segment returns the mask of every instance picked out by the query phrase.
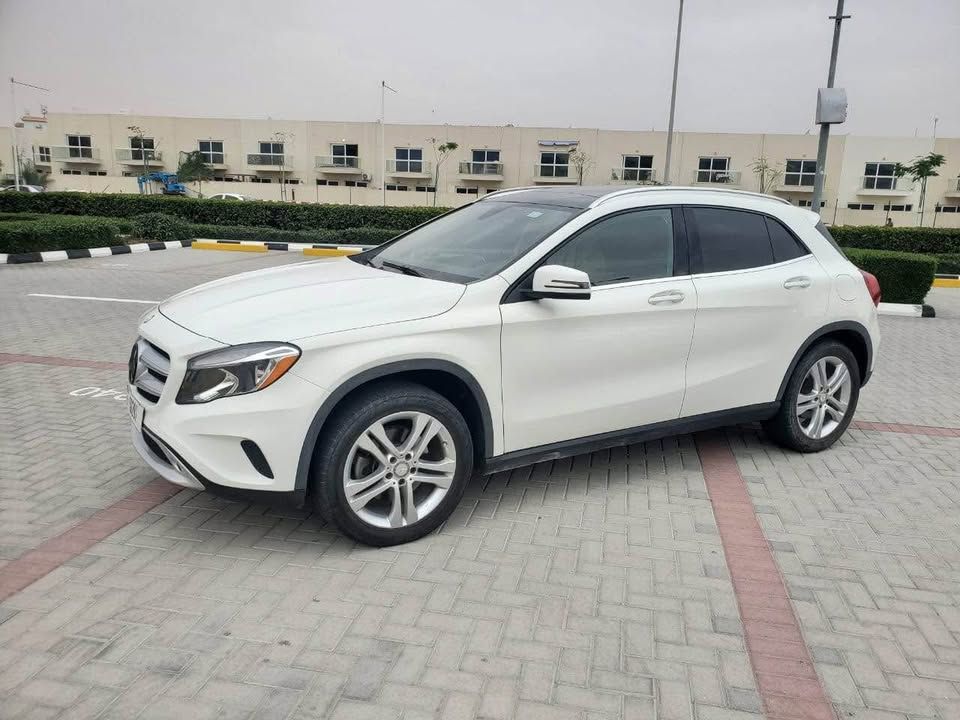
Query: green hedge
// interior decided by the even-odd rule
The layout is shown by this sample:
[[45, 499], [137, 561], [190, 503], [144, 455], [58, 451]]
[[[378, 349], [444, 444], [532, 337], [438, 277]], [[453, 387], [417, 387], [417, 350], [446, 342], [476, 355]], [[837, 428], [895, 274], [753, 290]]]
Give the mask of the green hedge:
[[832, 226], [829, 231], [842, 247], [863, 248], [929, 254], [933, 255], [952, 253], [960, 253], [960, 228], [934, 228], [863, 226]]
[[159, 195], [149, 196], [120, 194], [66, 193], [49, 192], [45, 193], [0, 193], [0, 212], [103, 216], [125, 218], [156, 212], [177, 216], [193, 224], [270, 227], [285, 230], [343, 229], [369, 227], [403, 231], [420, 224], [444, 212], [446, 208], [420, 207], [394, 207], [324, 204], [293, 204], [263, 201], [222, 201]]
[[932, 285], [937, 268], [937, 260], [933, 256], [883, 250], [852, 248], [843, 248], [850, 261], [862, 269], [875, 275], [879, 281], [883, 301], [894, 303], [922, 304]]
[[940, 254], [936, 255], [937, 261], [937, 273], [946, 274], [952, 274], [956, 275], [960, 274], [960, 253], [952, 253], [948, 254]]
[[342, 230], [323, 229], [294, 231], [260, 227], [205, 225], [194, 224], [190, 226], [192, 233], [191, 237], [199, 238], [239, 240], [248, 240], [266, 242], [301, 243], [313, 244], [328, 243], [377, 245], [399, 234], [397, 230], [378, 228], [349, 228]]
[[0, 253], [7, 254], [110, 246], [120, 244], [117, 224], [112, 219], [77, 217], [47, 217], [36, 220], [19, 220], [0, 222]]
[[191, 225], [179, 217], [160, 213], [147, 213], [133, 218], [131, 234], [137, 238], [150, 241], [182, 241], [195, 237], [192, 232]]

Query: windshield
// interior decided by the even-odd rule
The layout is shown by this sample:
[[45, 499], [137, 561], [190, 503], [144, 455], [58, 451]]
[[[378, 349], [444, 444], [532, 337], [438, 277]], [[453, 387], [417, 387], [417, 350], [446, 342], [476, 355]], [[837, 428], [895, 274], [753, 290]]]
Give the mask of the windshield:
[[359, 261], [396, 270], [406, 269], [409, 273], [437, 279], [467, 282], [488, 278], [512, 263], [550, 234], [582, 211], [576, 208], [498, 201], [492, 199], [474, 203], [440, 218], [412, 232], [365, 259], [358, 255]]

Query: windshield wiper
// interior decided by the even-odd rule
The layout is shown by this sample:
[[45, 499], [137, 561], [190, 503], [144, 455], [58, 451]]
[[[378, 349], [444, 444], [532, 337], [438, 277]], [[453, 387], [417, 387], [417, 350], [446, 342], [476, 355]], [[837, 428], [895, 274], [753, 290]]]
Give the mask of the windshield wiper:
[[397, 263], [391, 262], [392, 261], [381, 260], [380, 265], [375, 267], [381, 269], [385, 267], [393, 269], [407, 275], [418, 277], [424, 277], [423, 273], [411, 267]]

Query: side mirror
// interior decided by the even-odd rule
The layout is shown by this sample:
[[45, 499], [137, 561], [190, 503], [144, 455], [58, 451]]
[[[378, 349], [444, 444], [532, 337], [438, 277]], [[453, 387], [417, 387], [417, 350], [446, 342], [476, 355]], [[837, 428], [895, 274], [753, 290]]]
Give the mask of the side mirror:
[[580, 299], [585, 300], [591, 298], [591, 283], [587, 273], [570, 267], [559, 265], [546, 265], [540, 267], [534, 272], [531, 290], [526, 291], [527, 296], [534, 299], [550, 298], [557, 299]]

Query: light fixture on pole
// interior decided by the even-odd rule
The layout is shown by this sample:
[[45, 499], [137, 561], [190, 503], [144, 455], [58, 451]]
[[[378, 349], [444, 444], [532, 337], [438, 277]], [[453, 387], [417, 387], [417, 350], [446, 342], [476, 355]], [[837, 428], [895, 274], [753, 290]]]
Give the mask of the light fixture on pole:
[[382, 204], [386, 207], [386, 166], [385, 143], [385, 91], [389, 90], [394, 93], [399, 92], [388, 85], [382, 79], [381, 84], [381, 99], [380, 134], [381, 166]]
[[663, 178], [663, 184], [668, 185], [670, 181], [670, 169], [674, 128], [674, 123], [680, 47], [684, 0], [679, 0], [678, 22], [677, 26], [675, 52], [668, 126], [668, 131]]

